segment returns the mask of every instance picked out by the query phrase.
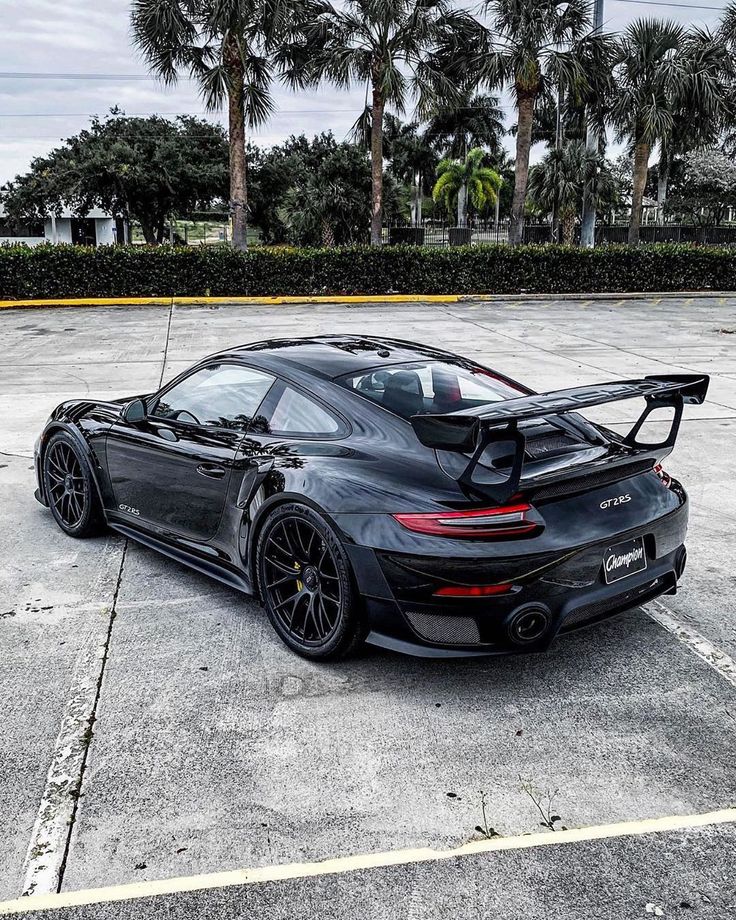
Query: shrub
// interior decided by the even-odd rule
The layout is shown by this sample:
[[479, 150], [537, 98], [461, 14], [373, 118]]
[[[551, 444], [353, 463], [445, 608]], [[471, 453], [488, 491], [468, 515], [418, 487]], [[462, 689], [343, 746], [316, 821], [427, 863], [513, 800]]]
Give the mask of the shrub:
[[225, 246], [190, 248], [117, 246], [92, 248], [66, 246], [0, 247], [0, 299], [160, 296], [197, 296], [361, 294], [409, 293], [413, 294], [560, 293], [736, 289], [736, 249], [663, 244], [636, 247], [608, 246], [590, 250], [550, 246], [509, 247], [504, 245], [443, 248], [409, 246], [355, 247], [332, 249], [253, 249], [244, 254]]

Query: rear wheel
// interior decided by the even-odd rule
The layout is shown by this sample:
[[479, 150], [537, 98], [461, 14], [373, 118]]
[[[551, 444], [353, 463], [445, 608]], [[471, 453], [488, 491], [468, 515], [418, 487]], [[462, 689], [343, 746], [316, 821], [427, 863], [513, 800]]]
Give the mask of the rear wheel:
[[99, 499], [89, 464], [74, 439], [62, 431], [51, 437], [43, 456], [44, 487], [51, 511], [59, 527], [68, 535], [80, 538], [94, 535], [102, 531], [103, 521]]
[[269, 618], [277, 633], [290, 648], [306, 658], [323, 660], [340, 658], [349, 654], [365, 637], [365, 629], [352, 579], [348, 560], [339, 539], [324, 519], [310, 508], [300, 504], [282, 505], [269, 517], [259, 535], [256, 556], [260, 592]]

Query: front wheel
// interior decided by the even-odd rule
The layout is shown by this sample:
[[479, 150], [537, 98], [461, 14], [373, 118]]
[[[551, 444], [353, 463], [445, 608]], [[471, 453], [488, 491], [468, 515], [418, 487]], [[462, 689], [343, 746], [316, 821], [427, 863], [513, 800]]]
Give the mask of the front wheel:
[[52, 436], [44, 452], [43, 465], [44, 488], [52, 514], [60, 528], [68, 535], [74, 537], [87, 537], [99, 533], [104, 527], [101, 506], [90, 466], [73, 438], [61, 430]]
[[304, 657], [316, 660], [338, 659], [347, 656], [365, 637], [364, 623], [353, 584], [348, 559], [337, 536], [324, 519], [310, 508], [299, 503], [279, 506], [269, 517], [260, 533], [257, 545], [256, 560], [261, 597], [273, 627], [288, 647]]

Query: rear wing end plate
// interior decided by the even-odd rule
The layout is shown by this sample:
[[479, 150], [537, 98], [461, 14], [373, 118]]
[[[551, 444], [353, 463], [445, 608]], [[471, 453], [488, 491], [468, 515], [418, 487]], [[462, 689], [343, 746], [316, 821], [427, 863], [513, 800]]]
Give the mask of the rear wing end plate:
[[[650, 376], [636, 380], [618, 381], [518, 397], [443, 415], [415, 415], [410, 421], [421, 443], [433, 449], [473, 454], [458, 481], [472, 490], [486, 494], [500, 501], [505, 501], [516, 492], [522, 479], [525, 448], [525, 439], [518, 423], [538, 418], [547, 418], [596, 406], [636, 398], [645, 398], [645, 408], [622, 442], [635, 453], [655, 452], [661, 458], [670, 452], [676, 440], [685, 404], [703, 404], [707, 393], [710, 378], [706, 375], [686, 375], [673, 374]], [[508, 479], [502, 484], [472, 484], [472, 474], [485, 450], [492, 441], [510, 442], [515, 447]], [[637, 438], [652, 411], [671, 406], [674, 410], [670, 428], [665, 438], [657, 443], [644, 443]]]

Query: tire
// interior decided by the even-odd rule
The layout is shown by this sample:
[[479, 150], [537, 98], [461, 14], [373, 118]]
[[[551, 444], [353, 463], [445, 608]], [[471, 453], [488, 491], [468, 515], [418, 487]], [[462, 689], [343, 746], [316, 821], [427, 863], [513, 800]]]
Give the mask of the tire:
[[312, 660], [335, 660], [346, 657], [361, 644], [367, 632], [349, 562], [340, 541], [328, 523], [309, 507], [295, 502], [278, 507], [267, 519], [259, 534], [256, 550], [256, 566], [260, 595], [272, 625], [284, 643], [297, 654]]
[[43, 456], [43, 473], [44, 489], [53, 517], [62, 531], [71, 537], [84, 538], [99, 534], [104, 528], [104, 518], [96, 485], [89, 463], [73, 437], [61, 431], [53, 435], [46, 446]]

